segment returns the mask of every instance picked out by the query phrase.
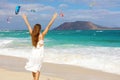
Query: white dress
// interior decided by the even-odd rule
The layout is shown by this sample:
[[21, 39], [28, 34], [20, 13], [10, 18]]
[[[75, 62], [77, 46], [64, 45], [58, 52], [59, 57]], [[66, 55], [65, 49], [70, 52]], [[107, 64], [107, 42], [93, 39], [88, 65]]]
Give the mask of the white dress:
[[42, 65], [44, 54], [44, 46], [43, 45], [41, 46], [39, 45], [44, 44], [44, 41], [43, 40], [39, 40], [37, 44], [37, 47], [33, 47], [32, 52], [32, 53], [28, 59], [28, 61], [25, 66], [25, 69], [29, 71], [35, 72], [40, 71]]

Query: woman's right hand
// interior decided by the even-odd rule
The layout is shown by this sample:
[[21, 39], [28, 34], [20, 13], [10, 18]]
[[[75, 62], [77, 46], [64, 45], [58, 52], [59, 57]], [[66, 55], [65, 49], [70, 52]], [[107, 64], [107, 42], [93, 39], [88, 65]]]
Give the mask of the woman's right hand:
[[22, 18], [25, 19], [28, 17], [24, 14], [22, 14]]

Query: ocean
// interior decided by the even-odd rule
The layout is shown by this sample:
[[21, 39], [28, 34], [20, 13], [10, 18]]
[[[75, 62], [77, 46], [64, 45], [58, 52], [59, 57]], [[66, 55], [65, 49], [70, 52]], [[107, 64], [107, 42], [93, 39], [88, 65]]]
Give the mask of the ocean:
[[[120, 75], [120, 30], [82, 30], [64, 31], [52, 31], [52, 30], [47, 33], [47, 34], [44, 41], [45, 41], [45, 53], [44, 62], [46, 62], [58, 64], [64, 64], [78, 66], [93, 69], [111, 73], [118, 74]], [[11, 31], [7, 30], [9, 31], [0, 31], [0, 55], [15, 56], [17, 57], [28, 58], [28, 57], [31, 52], [32, 45], [31, 44], [31, 38], [28, 31], [26, 30], [21, 30]]]

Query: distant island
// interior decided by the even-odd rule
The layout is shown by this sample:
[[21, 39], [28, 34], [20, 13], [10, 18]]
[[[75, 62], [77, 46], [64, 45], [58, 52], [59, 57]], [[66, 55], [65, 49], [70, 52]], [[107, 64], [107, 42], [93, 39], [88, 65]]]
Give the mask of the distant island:
[[93, 23], [88, 21], [78, 21], [74, 22], [66, 22], [53, 29], [54, 30], [118, 30], [119, 29], [120, 31], [120, 28], [118, 27], [104, 27]]

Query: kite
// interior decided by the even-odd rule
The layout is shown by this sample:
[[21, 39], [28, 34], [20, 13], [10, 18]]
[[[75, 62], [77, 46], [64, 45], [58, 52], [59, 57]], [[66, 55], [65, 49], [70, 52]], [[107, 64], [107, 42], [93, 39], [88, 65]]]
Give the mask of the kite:
[[19, 13], [20, 9], [21, 6], [16, 6], [15, 13], [17, 15]]
[[33, 9], [31, 9], [31, 12], [37, 12]]
[[63, 17], [64, 17], [64, 15], [61, 11], [60, 16]]
[[96, 2], [91, 2], [89, 6], [92, 8], [92, 7], [96, 5]]
[[10, 23], [10, 19], [12, 19], [12, 17], [10, 15], [7, 19], [7, 23]]

